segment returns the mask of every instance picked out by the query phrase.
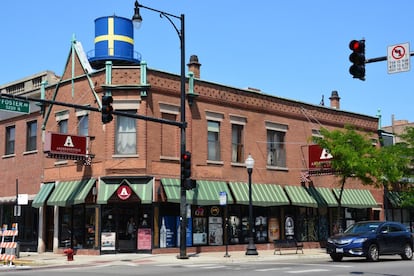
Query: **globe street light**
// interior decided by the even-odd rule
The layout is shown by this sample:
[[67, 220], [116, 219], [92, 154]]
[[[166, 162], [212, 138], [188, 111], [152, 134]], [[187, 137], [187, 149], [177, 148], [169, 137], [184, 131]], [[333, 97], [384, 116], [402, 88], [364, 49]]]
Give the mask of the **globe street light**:
[[245, 165], [247, 169], [248, 174], [249, 194], [249, 231], [248, 244], [245, 255], [258, 255], [255, 244], [254, 245], [253, 228], [254, 225], [253, 220], [253, 216], [252, 195], [252, 180], [251, 176], [253, 171], [254, 164], [254, 160], [250, 154], [249, 154], [246, 160], [245, 161]]
[[[181, 56], [181, 65], [180, 88], [180, 108], [181, 122], [180, 126], [181, 132], [180, 138], [181, 142], [180, 151], [180, 156], [184, 155], [186, 151], [186, 126], [185, 103], [186, 94], [185, 91], [185, 83], [186, 79], [185, 72], [185, 34], [184, 30], [185, 24], [184, 13], [178, 16], [155, 9], [139, 4], [137, 0], [135, 2], [134, 14], [132, 18], [133, 23], [136, 29], [140, 27], [142, 20], [139, 10], [141, 8], [159, 13], [160, 17], [166, 18], [173, 26], [180, 40]], [[186, 216], [187, 212], [186, 205], [186, 191], [184, 187], [184, 179], [182, 170], [180, 170], [181, 189], [180, 192], [180, 253], [178, 258], [183, 259], [187, 259], [188, 257], [186, 253], [186, 236], [187, 220]], [[173, 20], [176, 19], [180, 20], [180, 28], [179, 30]], [[181, 169], [184, 164], [181, 163]]]

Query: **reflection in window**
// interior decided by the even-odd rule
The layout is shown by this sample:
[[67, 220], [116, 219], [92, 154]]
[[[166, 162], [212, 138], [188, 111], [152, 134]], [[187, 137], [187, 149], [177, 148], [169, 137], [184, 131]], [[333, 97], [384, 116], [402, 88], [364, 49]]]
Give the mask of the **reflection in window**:
[[33, 151], [37, 149], [37, 121], [29, 121], [31, 122], [27, 122], [27, 126], [26, 143], [26, 151]]
[[233, 124], [232, 127], [232, 162], [240, 163], [244, 163], [243, 136], [243, 125]]
[[78, 134], [81, 136], [88, 136], [89, 119], [88, 115], [78, 116]]
[[136, 146], [137, 148], [136, 141], [136, 137], [137, 133], [136, 126], [136, 119], [122, 116], [117, 116], [116, 140], [115, 149], [116, 154], [120, 154], [131, 155], [137, 153]]
[[10, 126], [6, 127], [6, 136], [5, 153], [7, 155], [14, 154], [15, 152], [15, 126]]
[[220, 126], [219, 122], [213, 121], [208, 121], [208, 160], [219, 161], [220, 159], [220, 145], [219, 138], [220, 130]]
[[267, 130], [267, 153], [268, 151], [267, 165], [272, 166], [282, 167], [286, 167], [286, 159], [285, 136], [285, 132], [278, 131], [272, 130]]

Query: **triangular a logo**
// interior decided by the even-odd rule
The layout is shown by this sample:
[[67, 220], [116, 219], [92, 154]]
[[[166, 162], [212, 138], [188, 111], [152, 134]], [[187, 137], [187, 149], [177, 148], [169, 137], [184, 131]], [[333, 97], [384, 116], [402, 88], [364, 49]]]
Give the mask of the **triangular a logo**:
[[320, 160], [332, 159], [333, 157], [329, 152], [327, 149], [322, 149], [321, 156], [320, 155]]
[[65, 147], [74, 147], [74, 146], [71, 136], [67, 136], [66, 139], [65, 143], [64, 144]]

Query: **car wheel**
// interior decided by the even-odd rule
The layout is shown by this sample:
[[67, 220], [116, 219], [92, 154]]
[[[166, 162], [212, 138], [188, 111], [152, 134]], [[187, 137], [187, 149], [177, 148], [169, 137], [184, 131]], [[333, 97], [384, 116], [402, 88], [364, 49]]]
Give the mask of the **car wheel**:
[[367, 254], [367, 259], [370, 261], [378, 261], [379, 259], [379, 253], [378, 246], [375, 244], [371, 244], [369, 247]]
[[331, 259], [336, 262], [340, 262], [343, 258], [343, 255], [339, 254], [335, 254], [333, 253], [331, 254], [330, 255]]
[[408, 244], [406, 244], [404, 248], [404, 252], [401, 255], [402, 259], [405, 260], [411, 260], [413, 257], [413, 251], [410, 245]]

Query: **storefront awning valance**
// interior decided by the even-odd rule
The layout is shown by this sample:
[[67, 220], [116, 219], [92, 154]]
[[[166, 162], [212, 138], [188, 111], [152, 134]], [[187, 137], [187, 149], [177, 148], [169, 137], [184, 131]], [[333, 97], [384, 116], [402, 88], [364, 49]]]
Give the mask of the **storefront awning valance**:
[[338, 203], [331, 189], [324, 187], [310, 187], [309, 186], [308, 191], [311, 195], [317, 202], [319, 207], [337, 207]]
[[63, 207], [68, 206], [75, 204], [84, 203], [87, 195], [96, 180], [93, 178], [88, 179], [69, 181], [63, 181], [58, 183], [47, 201], [47, 205], [52, 206], [59, 206]]
[[32, 207], [37, 208], [42, 207], [45, 203], [47, 199], [51, 193], [54, 188], [54, 182], [50, 183], [43, 183], [41, 186], [39, 191], [34, 198], [32, 203]]
[[[373, 208], [378, 207], [378, 204], [369, 190], [357, 189], [344, 189], [343, 192], [341, 203], [342, 208], [343, 207], [354, 208]], [[336, 196], [339, 201], [340, 190], [341, 189], [334, 189], [335, 196]]]
[[[219, 181], [197, 180], [197, 184], [195, 189], [186, 191], [186, 199], [187, 203], [195, 205], [216, 205], [220, 204], [220, 192], [227, 192], [227, 203], [232, 205], [234, 201], [227, 185], [225, 182]], [[160, 180], [162, 184], [167, 197], [167, 202], [180, 203], [180, 192], [181, 190], [180, 179], [164, 178]]]
[[153, 195], [153, 179], [144, 178], [128, 178], [124, 179], [104, 179], [106, 180], [101, 179], [99, 184], [97, 200], [97, 204], [107, 204], [109, 199], [117, 190], [121, 185], [125, 184], [129, 186], [140, 199], [142, 204], [148, 204], [152, 203]]
[[300, 186], [284, 186], [285, 190], [290, 200], [292, 205], [316, 208], [318, 207], [318, 204], [314, 198], [308, 193], [304, 187]]
[[[270, 206], [274, 206], [289, 205], [289, 200], [286, 195], [283, 189], [280, 185], [272, 184], [262, 184], [252, 183], [252, 205], [266, 207]], [[232, 191], [235, 197], [236, 204], [249, 205], [249, 187], [248, 183], [242, 182], [230, 182], [229, 184]]]

